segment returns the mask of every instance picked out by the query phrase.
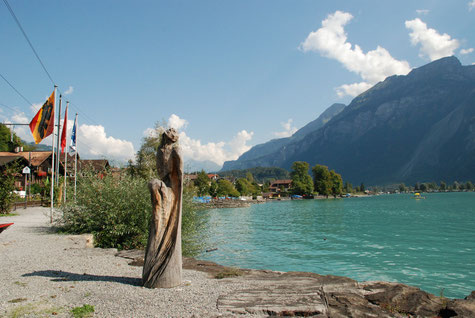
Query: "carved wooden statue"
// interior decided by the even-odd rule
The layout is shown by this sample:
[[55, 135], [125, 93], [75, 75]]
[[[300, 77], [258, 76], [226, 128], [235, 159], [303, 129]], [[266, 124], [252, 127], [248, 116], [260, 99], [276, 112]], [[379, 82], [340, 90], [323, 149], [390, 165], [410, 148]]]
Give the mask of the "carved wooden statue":
[[143, 286], [150, 288], [166, 288], [178, 286], [182, 281], [181, 219], [182, 205], [183, 171], [183, 164], [180, 152], [177, 145], [178, 133], [172, 127], [162, 134], [162, 139], [157, 151], [157, 167], [159, 180], [154, 178], [149, 184], [152, 203], [152, 217], [149, 230], [149, 234], [144, 263], [142, 278]]

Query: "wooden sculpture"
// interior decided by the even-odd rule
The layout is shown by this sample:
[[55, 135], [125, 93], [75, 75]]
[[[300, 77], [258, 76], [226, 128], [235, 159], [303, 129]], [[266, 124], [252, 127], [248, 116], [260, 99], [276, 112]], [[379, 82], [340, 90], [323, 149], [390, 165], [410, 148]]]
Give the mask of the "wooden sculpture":
[[153, 179], [149, 184], [149, 189], [151, 193], [152, 207], [152, 215], [150, 224], [148, 241], [146, 249], [142, 278], [143, 286], [150, 288], [168, 288], [180, 285], [182, 280], [181, 220], [182, 204], [183, 172], [183, 163], [177, 143], [178, 139], [178, 132], [172, 128], [162, 134], [160, 144], [157, 150], [156, 162], [159, 179]]

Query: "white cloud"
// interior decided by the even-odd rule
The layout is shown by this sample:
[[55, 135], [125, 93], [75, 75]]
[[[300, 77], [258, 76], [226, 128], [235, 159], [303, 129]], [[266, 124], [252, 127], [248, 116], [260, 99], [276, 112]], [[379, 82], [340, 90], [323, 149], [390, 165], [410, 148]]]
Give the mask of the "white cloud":
[[185, 129], [188, 124], [188, 122], [184, 119], [182, 119], [178, 116], [176, 114], [172, 114], [169, 118], [168, 121], [168, 125], [170, 128], [174, 128], [177, 130]]
[[473, 0], [468, 3], [469, 11], [472, 11], [475, 7], [475, 0]]
[[[133, 159], [135, 155], [135, 151], [132, 142], [115, 138], [107, 135], [103, 126], [99, 125], [93, 125], [81, 124], [78, 130], [78, 150], [82, 157], [86, 157], [89, 155], [96, 157], [104, 157], [108, 159], [126, 160]], [[73, 124], [71, 122], [71, 129]]]
[[410, 37], [412, 45], [421, 45], [419, 56], [423, 57], [427, 56], [432, 61], [444, 57], [453, 55], [455, 50], [459, 47], [459, 41], [456, 39], [452, 39], [447, 33], [439, 34], [437, 30], [430, 28], [428, 28], [426, 24], [418, 18], [405, 22], [406, 28], [411, 30]]
[[64, 95], [69, 95], [73, 93], [74, 92], [74, 88], [71, 86], [67, 87], [69, 88], [64, 92]]
[[281, 122], [281, 126], [282, 126], [284, 130], [279, 132], [275, 132], [273, 133], [276, 137], [283, 138], [292, 136], [297, 130], [297, 128], [293, 126], [292, 125], [293, 119], [289, 118], [287, 122]]
[[460, 54], [464, 55], [472, 53], [474, 50], [474, 48], [471, 48], [467, 49], [462, 49], [460, 50]]
[[416, 13], [419, 15], [427, 15], [430, 11], [431, 10], [423, 9], [418, 9], [420, 10], [416, 10]]
[[[347, 41], [347, 36], [343, 27], [354, 17], [349, 13], [337, 11], [329, 15], [326, 19], [322, 21], [322, 27], [315, 31], [310, 33], [303, 43], [300, 44], [299, 49], [305, 52], [311, 51], [318, 52], [323, 56], [337, 60], [348, 70], [357, 74], [363, 79], [363, 83], [350, 84], [340, 89], [341, 94], [350, 93], [354, 96], [362, 92], [355, 89], [359, 88], [364, 90], [387, 77], [395, 74], [404, 75], [410, 71], [410, 67], [408, 61], [400, 61], [393, 58], [387, 50], [380, 46], [366, 53], [357, 45], [353, 45]], [[345, 87], [352, 88], [345, 91]]]
[[228, 143], [229, 149], [227, 153], [227, 159], [225, 160], [235, 160], [242, 154], [247, 151], [252, 147], [248, 145], [247, 146], [247, 142], [251, 140], [254, 133], [252, 132], [248, 132], [245, 130], [240, 130], [242, 131], [238, 132], [236, 136]]
[[359, 82], [361, 83], [346, 84], [342, 85], [336, 89], [337, 94], [339, 97], [343, 97], [347, 95], [352, 96], [356, 96], [367, 90], [373, 86], [373, 85], [366, 82]]
[[146, 137], [153, 137], [157, 136], [157, 130], [153, 128], [148, 128], [143, 132], [143, 136]]
[[[241, 130], [228, 142], [223, 141], [203, 143], [199, 139], [194, 139], [188, 136], [185, 131], [179, 131], [179, 142], [184, 160], [192, 159], [198, 161], [211, 161], [221, 166], [225, 161], [237, 159], [241, 154], [249, 150], [252, 147], [246, 144], [251, 140], [254, 132], [248, 132], [245, 130]], [[168, 127], [172, 127], [176, 129], [185, 129], [188, 123], [188, 121], [174, 114], [172, 114], [168, 120]], [[155, 129], [151, 128], [147, 128], [144, 132], [144, 136], [153, 136], [157, 133]]]

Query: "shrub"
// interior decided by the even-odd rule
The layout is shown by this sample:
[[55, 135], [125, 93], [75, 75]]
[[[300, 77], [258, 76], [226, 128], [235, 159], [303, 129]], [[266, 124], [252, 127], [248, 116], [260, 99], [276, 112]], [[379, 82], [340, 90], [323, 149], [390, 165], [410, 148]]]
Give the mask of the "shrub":
[[11, 209], [14, 201], [15, 201], [15, 195], [13, 191], [15, 190], [14, 179], [15, 172], [16, 166], [7, 167], [4, 171], [0, 171], [0, 214], [4, 214], [9, 213]]
[[[147, 185], [149, 181], [139, 176], [122, 175], [119, 180], [108, 173], [101, 180], [95, 173], [90, 172], [78, 177], [76, 202], [68, 204], [62, 208], [63, 214], [56, 222], [61, 231], [78, 234], [85, 233], [94, 233], [96, 246], [106, 248], [112, 247], [120, 249], [145, 248], [148, 237], [148, 228], [152, 209], [150, 195]], [[195, 210], [191, 202], [193, 194], [186, 186], [183, 198], [182, 231], [183, 254], [189, 256], [196, 255], [201, 247], [199, 237], [203, 224], [200, 218], [200, 213]]]

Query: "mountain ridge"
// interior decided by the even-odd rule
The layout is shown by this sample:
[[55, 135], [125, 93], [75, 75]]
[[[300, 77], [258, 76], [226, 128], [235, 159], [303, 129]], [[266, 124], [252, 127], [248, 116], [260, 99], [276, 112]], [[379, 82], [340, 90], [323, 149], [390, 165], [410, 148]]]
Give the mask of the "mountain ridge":
[[475, 179], [475, 151], [475, 66], [462, 66], [458, 59], [452, 56], [441, 59], [412, 70], [409, 74], [389, 77], [353, 99], [351, 103], [335, 116], [324, 126], [310, 132], [298, 141], [288, 143], [272, 153], [249, 160], [239, 162], [240, 166], [247, 168], [251, 166], [275, 166], [288, 169], [294, 161], [307, 161], [312, 166], [318, 163], [326, 165], [342, 174], [345, 179], [353, 183], [379, 184], [422, 181], [446, 181]]

